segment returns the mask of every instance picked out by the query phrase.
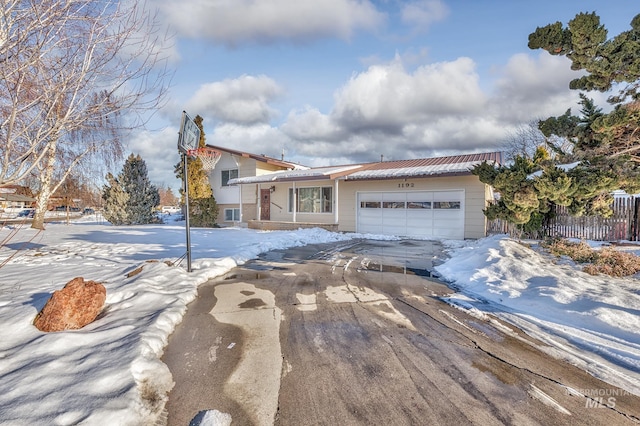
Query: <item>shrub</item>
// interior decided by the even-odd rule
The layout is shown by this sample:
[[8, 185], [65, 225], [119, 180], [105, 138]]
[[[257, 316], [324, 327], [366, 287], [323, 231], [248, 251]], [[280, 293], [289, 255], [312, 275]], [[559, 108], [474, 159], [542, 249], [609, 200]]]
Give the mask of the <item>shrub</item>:
[[588, 263], [583, 267], [583, 271], [592, 275], [602, 274], [619, 277], [634, 275], [640, 271], [640, 257], [631, 253], [622, 252], [610, 247], [606, 247], [599, 250], [592, 249], [589, 245], [584, 242], [575, 243], [561, 239], [557, 239], [545, 242], [541, 245], [556, 256], [566, 255], [578, 263]]

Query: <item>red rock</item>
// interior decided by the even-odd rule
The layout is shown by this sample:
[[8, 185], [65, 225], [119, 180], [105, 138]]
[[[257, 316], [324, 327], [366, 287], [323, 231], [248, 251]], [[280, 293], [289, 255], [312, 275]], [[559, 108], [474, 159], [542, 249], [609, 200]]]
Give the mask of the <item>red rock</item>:
[[106, 297], [106, 289], [100, 282], [86, 281], [81, 277], [77, 277], [67, 283], [62, 290], [55, 291], [34, 320], [34, 324], [39, 330], [48, 332], [78, 329], [92, 322], [102, 310]]

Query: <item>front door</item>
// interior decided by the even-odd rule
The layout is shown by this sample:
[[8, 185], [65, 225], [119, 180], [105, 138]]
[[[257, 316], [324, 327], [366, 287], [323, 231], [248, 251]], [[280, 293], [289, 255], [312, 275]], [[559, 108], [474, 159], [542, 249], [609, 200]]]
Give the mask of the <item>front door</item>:
[[270, 220], [270, 193], [271, 193], [270, 189], [261, 189], [261, 199], [260, 210], [261, 208], [260, 216], [260, 220]]

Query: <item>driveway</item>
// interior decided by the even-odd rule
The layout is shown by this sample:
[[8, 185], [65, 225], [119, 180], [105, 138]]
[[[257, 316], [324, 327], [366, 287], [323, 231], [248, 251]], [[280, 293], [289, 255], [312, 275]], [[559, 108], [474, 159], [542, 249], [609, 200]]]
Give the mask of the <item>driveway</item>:
[[[434, 265], [445, 259], [439, 243], [427, 241], [366, 241], [304, 246], [270, 253], [199, 287], [199, 296], [190, 306], [184, 320], [171, 337], [163, 359], [172, 372], [176, 383], [167, 403], [168, 425], [186, 425], [199, 413], [208, 410], [224, 413], [238, 425], [483, 424], [634, 424], [633, 419], [640, 419], [640, 398], [605, 384], [572, 365], [551, 358], [537, 348], [544, 346], [513, 327], [489, 316], [471, 316], [444, 303], [440, 298], [452, 292], [448, 287], [429, 275]], [[583, 396], [599, 390], [609, 393], [602, 399]]]

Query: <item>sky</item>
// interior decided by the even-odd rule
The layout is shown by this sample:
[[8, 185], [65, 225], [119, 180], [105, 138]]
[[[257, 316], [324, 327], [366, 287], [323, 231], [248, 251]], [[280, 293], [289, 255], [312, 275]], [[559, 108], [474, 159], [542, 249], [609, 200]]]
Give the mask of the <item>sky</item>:
[[[182, 320], [188, 304], [196, 298], [198, 286], [268, 251], [317, 243], [340, 243], [352, 239], [399, 239], [391, 236], [328, 232], [319, 228], [266, 232], [242, 228], [191, 228], [192, 272], [187, 274], [184, 263], [174, 264], [185, 252], [184, 221], [172, 221], [179, 215], [167, 216], [165, 225], [113, 226], [94, 214], [69, 223], [48, 223], [46, 231], [35, 230], [24, 224], [0, 225], [0, 419], [2, 425], [80, 424], [121, 425], [156, 424], [173, 383], [172, 374], [161, 358], [172, 331]], [[520, 242], [502, 235], [465, 241], [442, 240], [447, 256], [435, 271], [456, 292], [443, 300], [463, 311], [458, 320], [495, 328], [554, 357], [566, 360], [611, 385], [621, 388], [575, 389], [562, 378], [567, 393], [580, 399], [598, 390], [615, 397], [621, 408], [623, 399], [640, 395], [640, 311], [639, 276], [622, 278], [589, 275], [569, 260], [555, 260], [541, 250], [536, 241]], [[34, 327], [33, 319], [52, 294], [76, 276], [103, 283], [107, 295], [104, 308], [95, 321], [79, 330], [45, 333]], [[381, 312], [381, 321], [406, 321], [407, 330], [414, 326], [395, 306], [390, 297], [365, 286], [319, 288], [316, 294], [299, 294], [298, 310], [321, 309], [320, 299], [332, 303], [364, 303], [388, 299], [390, 311]], [[217, 316], [232, 309], [249, 310], [240, 294], [250, 283], [233, 283], [237, 295], [221, 283], [211, 315], [219, 322], [242, 328], [247, 325], [245, 319]], [[257, 389], [272, 389], [253, 413], [266, 413], [272, 417], [255, 424], [270, 424], [277, 408], [279, 377], [272, 383], [269, 375], [256, 372], [249, 376]], [[360, 268], [361, 263], [336, 253], [326, 260], [337, 273], [380, 273]], [[201, 425], [229, 425], [232, 419], [218, 407], [212, 407]], [[235, 371], [265, 366], [243, 356]], [[251, 288], [261, 299], [275, 301], [272, 290]], [[640, 254], [640, 245], [628, 245], [616, 248]], [[253, 347], [251, 339], [251, 332], [243, 338], [245, 349]], [[520, 328], [542, 343], [534, 343], [516, 330]], [[240, 407], [255, 396], [237, 396]], [[220, 351], [241, 347], [224, 342]], [[266, 336], [278, 335], [278, 330], [264, 330]], [[269, 328], [280, 324], [267, 321]], [[627, 414], [640, 417], [636, 404], [636, 412]]]
[[[209, 0], [148, 0], [149, 7], [156, 8], [159, 20], [173, 36], [167, 50], [174, 73], [166, 103], [154, 116], [147, 129], [131, 137], [127, 147], [146, 161], [151, 180], [158, 185], [180, 187], [172, 168], [180, 160], [176, 149], [181, 112], [202, 116], [207, 143], [280, 158], [308, 166], [321, 166], [387, 160], [407, 159], [475, 152], [497, 151], [521, 128], [539, 119], [562, 114], [570, 107], [576, 112], [578, 94], [568, 90], [568, 82], [578, 76], [566, 58], [528, 49], [528, 35], [538, 27], [559, 21], [566, 25], [577, 13], [596, 11], [611, 37], [629, 29], [631, 20], [640, 10], [635, 0], [543, 0], [535, 2], [508, 0], [332, 0], [293, 2], [288, 0]], [[606, 96], [598, 93], [589, 94], [602, 106]]]

